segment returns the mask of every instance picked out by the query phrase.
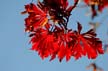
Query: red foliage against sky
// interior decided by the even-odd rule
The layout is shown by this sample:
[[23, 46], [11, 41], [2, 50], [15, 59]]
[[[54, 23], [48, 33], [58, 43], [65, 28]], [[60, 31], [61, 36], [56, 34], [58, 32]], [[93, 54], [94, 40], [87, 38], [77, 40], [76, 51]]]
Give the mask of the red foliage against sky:
[[[93, 29], [91, 29], [87, 32], [83, 33], [81, 33], [82, 27], [80, 23], [78, 21], [78, 25], [77, 30], [74, 30], [70, 29], [67, 27], [70, 15], [71, 15], [71, 10], [72, 12], [78, 3], [78, 0], [74, 0], [74, 5], [69, 6], [68, 1], [69, 0], [43, 0], [43, 2], [38, 2], [36, 6], [34, 3], [32, 3], [25, 5], [25, 11], [21, 13], [23, 14], [27, 13], [28, 15], [28, 16], [25, 20], [25, 30], [26, 32], [30, 32], [31, 41], [32, 46], [31, 50], [38, 52], [39, 56], [43, 59], [49, 57], [49, 56], [51, 57], [50, 61], [58, 57], [59, 61], [61, 62], [63, 58], [66, 58], [66, 61], [69, 61], [71, 57], [75, 57], [73, 58], [78, 59], [82, 57], [82, 56], [86, 56], [90, 59], [95, 59], [98, 55], [99, 54], [103, 54], [104, 52], [102, 48], [102, 43], [100, 39], [96, 37], [96, 34]], [[88, 5], [88, 1], [86, 0], [85, 1]]]
[[85, 0], [83, 1], [89, 5], [97, 5], [98, 6], [98, 10], [101, 11], [106, 7], [108, 6], [108, 0]]
[[[92, 14], [92, 18], [94, 18], [97, 14], [98, 10], [100, 12], [102, 12], [105, 7], [108, 7], [108, 0], [84, 0], [84, 1], [87, 5], [91, 6]], [[95, 9], [97, 5], [98, 9], [97, 10]]]

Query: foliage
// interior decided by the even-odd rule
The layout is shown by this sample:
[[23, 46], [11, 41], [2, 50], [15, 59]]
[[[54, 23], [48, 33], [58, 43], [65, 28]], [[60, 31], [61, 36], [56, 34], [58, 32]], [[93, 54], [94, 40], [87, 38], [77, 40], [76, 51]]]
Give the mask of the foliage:
[[[69, 18], [71, 15], [72, 11], [76, 8], [78, 3], [79, 3], [79, 0], [74, 0], [74, 4], [70, 6], [68, 0], [43, 0], [42, 2], [38, 0], [38, 3], [36, 4], [32, 3], [25, 5], [25, 11], [22, 12], [22, 14], [28, 14], [28, 16], [29, 17], [25, 18], [25, 31], [28, 32], [29, 32], [31, 40], [30, 41], [32, 45], [31, 51], [32, 50], [38, 52], [38, 53], [42, 59], [46, 58], [50, 56], [51, 57], [50, 61], [58, 57], [59, 61], [61, 62], [63, 58], [66, 58], [66, 61], [69, 61], [71, 57], [75, 57], [73, 58], [78, 59], [82, 57], [82, 56], [86, 56], [90, 59], [95, 59], [98, 55], [99, 54], [103, 54], [104, 52], [104, 50], [102, 48], [102, 42], [99, 38], [95, 37], [98, 35], [95, 32], [97, 26], [91, 24], [94, 28], [91, 29], [84, 33], [81, 32], [82, 28], [82, 26], [79, 21], [78, 23], [77, 21], [78, 25], [77, 30], [73, 30], [68, 28], [67, 26], [69, 25], [68, 22], [70, 21]], [[92, 17], [93, 20], [97, 15], [98, 13], [96, 12], [102, 12], [104, 8], [108, 6], [108, 1], [106, 0], [83, 0], [83, 1], [87, 6], [91, 7]], [[95, 8], [97, 7], [98, 9]]]

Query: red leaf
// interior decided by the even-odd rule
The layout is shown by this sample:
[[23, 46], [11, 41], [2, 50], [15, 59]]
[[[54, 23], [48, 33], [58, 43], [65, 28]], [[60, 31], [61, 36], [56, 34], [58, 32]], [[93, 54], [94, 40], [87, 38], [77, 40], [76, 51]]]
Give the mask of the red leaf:
[[72, 55], [71, 49], [67, 48], [66, 49], [66, 61], [69, 61]]
[[63, 58], [64, 58], [66, 53], [64, 45], [61, 45], [60, 49], [58, 53], [58, 57], [60, 62], [61, 62]]
[[[37, 29], [39, 27], [41, 27], [45, 25], [45, 23], [46, 25], [48, 21], [46, 13], [35, 5], [36, 4], [30, 3], [32, 4], [25, 5], [26, 12], [29, 14], [28, 18], [25, 19], [25, 23], [26, 29], [25, 31], [33, 31]], [[24, 10], [24, 12], [25, 12], [25, 11]]]

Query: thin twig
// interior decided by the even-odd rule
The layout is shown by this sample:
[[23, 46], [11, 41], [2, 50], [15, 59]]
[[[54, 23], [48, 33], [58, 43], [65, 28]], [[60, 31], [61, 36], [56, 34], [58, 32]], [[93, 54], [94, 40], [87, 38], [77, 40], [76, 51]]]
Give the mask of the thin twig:
[[79, 1], [80, 0], [76, 0], [73, 6], [72, 10], [76, 7]]

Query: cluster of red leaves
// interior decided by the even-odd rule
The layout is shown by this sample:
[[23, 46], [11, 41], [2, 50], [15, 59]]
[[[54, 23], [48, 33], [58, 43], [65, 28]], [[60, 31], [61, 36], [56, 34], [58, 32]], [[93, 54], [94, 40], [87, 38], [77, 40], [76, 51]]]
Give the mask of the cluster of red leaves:
[[83, 56], [87, 55], [89, 59], [93, 59], [97, 57], [98, 53], [101, 54], [103, 54], [102, 45], [101, 41], [99, 40], [100, 39], [95, 37], [96, 35], [93, 31], [92, 29], [85, 33], [80, 34], [82, 33], [80, 33], [81, 29], [81, 25], [79, 23], [78, 26], [78, 31], [67, 30], [67, 31], [64, 30], [56, 26], [55, 31], [53, 32], [49, 32], [47, 27], [47, 30], [46, 28], [44, 29], [37, 29], [37, 31], [32, 34], [31, 43], [32, 41], [32, 50], [36, 50], [38, 53], [42, 58], [43, 59], [49, 56], [51, 56], [51, 59], [49, 60], [53, 60], [57, 55], [60, 61], [65, 57], [66, 57], [67, 62], [71, 57], [72, 56], [76, 58], [74, 59], [77, 59]]
[[[92, 16], [92, 18], [97, 15], [97, 11], [102, 12], [102, 10], [106, 7], [108, 7], [108, 0], [84, 0], [84, 2], [90, 6], [91, 6]], [[96, 9], [96, 5], [98, 8], [99, 9]]]
[[[30, 49], [37, 51], [40, 56], [42, 59], [46, 58], [50, 56], [51, 57], [50, 61], [56, 58], [56, 56], [58, 57], [59, 61], [62, 61], [63, 58], [66, 57], [66, 61], [70, 60], [71, 57], [75, 57], [75, 59], [78, 59], [83, 56], [88, 56], [89, 59], [93, 59], [97, 57], [99, 55], [97, 54], [102, 54], [104, 53], [102, 47], [102, 43], [99, 38], [96, 38], [96, 34], [92, 29], [85, 33], [81, 33], [82, 27], [80, 23], [78, 21], [78, 30], [74, 31], [70, 29], [68, 29], [67, 24], [68, 24], [68, 20], [70, 15], [70, 12], [74, 9], [78, 2], [78, 0], [75, 0], [75, 2], [73, 6], [69, 6], [68, 8], [68, 1], [66, 0], [52, 0], [54, 1], [48, 0], [43, 0], [43, 2], [39, 2], [36, 7], [35, 3], [34, 5], [33, 3], [25, 5], [25, 7], [26, 11], [22, 12], [22, 14], [27, 13], [28, 13], [28, 17], [25, 20], [25, 31], [29, 31], [30, 33], [32, 48]], [[49, 20], [52, 20], [53, 22], [54, 23], [49, 22]], [[50, 19], [48, 19], [49, 17]]]

